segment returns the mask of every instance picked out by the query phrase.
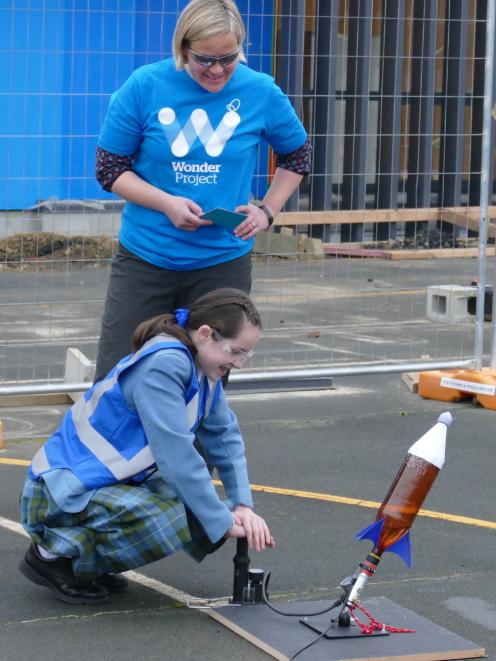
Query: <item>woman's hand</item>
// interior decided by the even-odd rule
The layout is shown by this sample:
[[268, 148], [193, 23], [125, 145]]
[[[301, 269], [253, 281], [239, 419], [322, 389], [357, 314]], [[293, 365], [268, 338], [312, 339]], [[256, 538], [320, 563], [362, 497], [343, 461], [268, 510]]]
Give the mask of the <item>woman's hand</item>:
[[142, 179], [132, 171], [126, 171], [117, 178], [112, 187], [112, 192], [129, 201], [139, 205], [165, 214], [177, 228], [187, 231], [193, 231], [202, 226], [212, 225], [210, 221], [199, 219], [202, 212], [201, 207], [190, 199], [171, 195], [152, 185]]
[[260, 551], [266, 548], [274, 548], [275, 542], [264, 519], [255, 513], [251, 508], [241, 505], [237, 505], [233, 511], [233, 525], [227, 533], [227, 537], [234, 538], [246, 537], [249, 548]]
[[201, 207], [193, 201], [187, 198], [169, 195], [164, 206], [164, 212], [175, 226], [179, 229], [186, 231], [195, 231], [198, 227], [212, 225], [211, 221], [200, 219], [199, 217], [202, 212]]
[[247, 218], [234, 230], [235, 235], [239, 238], [246, 240], [254, 238], [259, 232], [265, 230], [269, 227], [269, 223], [266, 214], [260, 207], [250, 204], [237, 206], [235, 210], [238, 213], [247, 214]]

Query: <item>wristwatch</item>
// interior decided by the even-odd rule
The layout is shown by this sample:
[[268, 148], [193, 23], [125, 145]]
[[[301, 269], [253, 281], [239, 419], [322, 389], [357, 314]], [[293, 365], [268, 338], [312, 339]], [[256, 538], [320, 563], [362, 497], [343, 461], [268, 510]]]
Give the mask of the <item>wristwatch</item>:
[[273, 224], [274, 218], [270, 209], [266, 206], [264, 202], [260, 200], [252, 200], [251, 203], [259, 208], [264, 212], [267, 218], [269, 227]]

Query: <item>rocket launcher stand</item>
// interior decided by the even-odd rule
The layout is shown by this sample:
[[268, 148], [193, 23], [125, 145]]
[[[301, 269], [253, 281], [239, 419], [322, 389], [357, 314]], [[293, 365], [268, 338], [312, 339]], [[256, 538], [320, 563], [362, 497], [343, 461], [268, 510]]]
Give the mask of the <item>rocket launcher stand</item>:
[[359, 602], [361, 594], [368, 582], [369, 578], [373, 576], [384, 552], [393, 552], [403, 559], [409, 569], [411, 565], [411, 549], [409, 532], [418, 512], [444, 463], [445, 459], [446, 431], [452, 421], [451, 413], [446, 412], [440, 415], [436, 424], [411, 446], [378, 511], [375, 521], [357, 534], [358, 539], [370, 539], [374, 545], [366, 560], [360, 563], [353, 577], [342, 582], [341, 586], [346, 592], [344, 604], [341, 609], [338, 619], [339, 626], [350, 626], [350, 612]]
[[[365, 628], [368, 635], [386, 635], [390, 632], [401, 632], [394, 627], [385, 627], [375, 620], [375, 626], [369, 627], [359, 622], [353, 612], [355, 608], [360, 608], [360, 597], [369, 580], [374, 574], [384, 552], [391, 552], [400, 556], [409, 568], [411, 564], [411, 551], [409, 531], [424, 500], [444, 463], [445, 457], [446, 432], [453, 419], [448, 411], [439, 416], [436, 424], [411, 446], [377, 513], [375, 521], [357, 534], [358, 539], [370, 539], [373, 543], [373, 549], [368, 554], [366, 560], [360, 563], [354, 575], [344, 580], [340, 585], [345, 594], [325, 611], [305, 615], [301, 623], [314, 629], [326, 637], [350, 637], [363, 635]], [[339, 605], [340, 609], [336, 618], [330, 619], [323, 629], [314, 627], [309, 618], [332, 610]], [[290, 615], [270, 605], [267, 594], [267, 587], [270, 576], [270, 571], [262, 584], [262, 599], [269, 608], [283, 615]], [[359, 631], [356, 635], [352, 633], [353, 628], [352, 618], [357, 621]]]
[[[441, 659], [463, 659], [485, 657], [485, 649], [382, 597], [375, 597], [363, 603], [360, 596], [376, 569], [384, 552], [393, 552], [401, 556], [408, 566], [411, 561], [409, 531], [422, 503], [444, 462], [446, 431], [451, 421], [450, 413], [443, 413], [433, 427], [410, 447], [402, 465], [372, 523], [356, 535], [360, 539], [370, 539], [374, 545], [364, 561], [360, 562], [354, 575], [342, 581], [343, 594], [335, 601], [291, 602], [274, 606], [268, 599], [269, 572], [249, 568], [250, 561], [246, 538], [238, 539], [234, 565], [233, 597], [230, 604], [209, 609], [207, 613], [214, 619], [276, 659], [287, 661], [303, 652], [304, 658], [316, 661], [364, 661], [376, 659], [437, 661]], [[367, 609], [380, 616], [382, 621], [402, 623], [402, 628], [382, 624]], [[325, 638], [333, 640], [332, 644], [311, 646]], [[302, 626], [293, 626], [290, 617], [298, 617]], [[414, 632], [418, 635], [390, 636], [387, 634]], [[374, 638], [374, 643], [368, 645], [364, 640]], [[232, 608], [233, 603], [241, 607]]]

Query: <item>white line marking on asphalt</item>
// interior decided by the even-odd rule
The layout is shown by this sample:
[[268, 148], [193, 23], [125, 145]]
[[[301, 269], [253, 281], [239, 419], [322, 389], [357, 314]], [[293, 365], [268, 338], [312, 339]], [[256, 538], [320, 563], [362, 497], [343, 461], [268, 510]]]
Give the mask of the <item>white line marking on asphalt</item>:
[[[343, 349], [339, 350], [332, 346], [328, 347], [322, 344], [305, 341], [299, 341], [295, 340], [293, 343], [294, 346], [300, 346], [324, 352], [335, 354], [341, 353], [350, 356], [359, 356], [364, 355], [363, 351], [356, 351], [349, 349]], [[347, 333], [347, 338], [359, 342], [365, 342], [380, 344], [385, 344], [390, 343], [390, 338], [382, 340], [375, 340], [365, 339], [364, 336], [354, 335], [350, 333]], [[411, 344], [410, 339], [409, 342]]]
[[67, 619], [86, 619], [118, 614], [123, 614], [138, 613], [143, 612], [138, 609], [125, 609], [127, 610], [103, 611], [94, 613], [74, 614], [71, 613], [53, 616], [30, 619], [31, 620], [22, 620], [18, 622], [6, 622], [4, 626], [11, 624], [28, 624]]
[[24, 529], [20, 523], [16, 522], [0, 516], [0, 526], [6, 529], [21, 535], [25, 537], [29, 537], [29, 536]]
[[243, 402], [256, 401], [260, 401], [276, 399], [280, 401], [282, 398], [289, 399], [303, 398], [314, 399], [320, 397], [329, 397], [330, 394], [333, 397], [347, 395], [345, 396], [358, 395], [370, 392], [370, 389], [363, 388], [343, 387], [339, 386], [339, 388], [328, 388], [319, 390], [297, 391], [283, 391], [260, 393], [231, 393], [227, 389], [227, 394], [229, 401], [239, 401]]
[[131, 570], [123, 573], [128, 579], [143, 586], [165, 595], [183, 604], [188, 605], [189, 601], [197, 599], [197, 598], [160, 581]]

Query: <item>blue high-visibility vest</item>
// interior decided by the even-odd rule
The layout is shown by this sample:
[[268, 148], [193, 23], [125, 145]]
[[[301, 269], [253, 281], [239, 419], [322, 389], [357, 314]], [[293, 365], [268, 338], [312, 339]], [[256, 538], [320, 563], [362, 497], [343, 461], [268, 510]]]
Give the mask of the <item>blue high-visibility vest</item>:
[[216, 404], [219, 395], [220, 381], [212, 382], [203, 376], [199, 383], [193, 358], [186, 346], [174, 338], [161, 333], [152, 338], [137, 352], [123, 358], [105, 379], [96, 384], [68, 411], [60, 427], [34, 456], [28, 472], [31, 479], [39, 478], [48, 471], [59, 468], [70, 469], [88, 490], [123, 481], [142, 479], [155, 467], [155, 460], [138, 414], [127, 406], [119, 380], [121, 375], [145, 357], [159, 350], [182, 349], [190, 359], [192, 367], [192, 378], [185, 392], [186, 410], [190, 430], [194, 432], [202, 420]]

